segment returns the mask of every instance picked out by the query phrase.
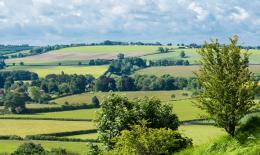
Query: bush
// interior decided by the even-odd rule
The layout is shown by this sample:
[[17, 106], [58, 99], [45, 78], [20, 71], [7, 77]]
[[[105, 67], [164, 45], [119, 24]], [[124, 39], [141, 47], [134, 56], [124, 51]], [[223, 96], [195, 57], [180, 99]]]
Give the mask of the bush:
[[100, 103], [97, 97], [95, 96], [93, 96], [92, 99], [92, 104], [93, 104], [95, 108], [99, 108], [100, 107]]
[[61, 148], [53, 148], [55, 149], [51, 149], [51, 151], [47, 152], [46, 155], [79, 155], [77, 153], [69, 152], [65, 149]]
[[115, 138], [115, 147], [108, 153], [115, 154], [138, 154], [147, 155], [168, 154], [172, 154], [192, 145], [191, 139], [184, 137], [183, 137], [178, 133], [177, 132], [170, 129], [160, 128], [162, 129], [157, 129], [147, 128], [146, 125], [136, 125], [129, 131], [130, 130], [125, 130], [121, 132], [121, 135]]
[[44, 155], [45, 153], [45, 151], [43, 147], [39, 144], [35, 144], [31, 142], [29, 143], [25, 143], [19, 146], [15, 152], [11, 154], [14, 155]]

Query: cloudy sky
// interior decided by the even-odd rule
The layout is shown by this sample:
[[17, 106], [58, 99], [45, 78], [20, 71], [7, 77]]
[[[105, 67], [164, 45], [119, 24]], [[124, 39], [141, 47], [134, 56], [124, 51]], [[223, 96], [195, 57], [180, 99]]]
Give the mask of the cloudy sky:
[[219, 38], [220, 41], [227, 42], [227, 37], [235, 34], [239, 35], [241, 42], [246, 45], [260, 45], [260, 0], [177, 0], [0, 0], [0, 43], [5, 44], [16, 44], [27, 43], [37, 45], [63, 43], [96, 42], [105, 40], [130, 41], [139, 41], [152, 42], [159, 41], [165, 43], [169, 42], [176, 43], [192, 43], [190, 42], [200, 43], [211, 38]]

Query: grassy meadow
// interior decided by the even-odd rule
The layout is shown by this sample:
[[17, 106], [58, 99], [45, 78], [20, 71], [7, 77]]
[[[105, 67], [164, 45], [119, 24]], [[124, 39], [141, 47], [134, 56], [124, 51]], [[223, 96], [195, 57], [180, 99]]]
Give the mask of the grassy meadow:
[[[183, 99], [187, 98], [187, 96], [184, 96], [181, 94], [186, 93], [191, 94], [191, 92], [190, 91], [180, 90], [175, 90], [171, 91], [137, 91], [119, 92], [113, 92], [120, 95], [123, 95], [131, 99], [139, 97], [146, 97], [144, 96], [151, 97], [155, 97], [161, 100], [162, 101], [167, 101], [172, 100], [171, 95], [174, 94], [175, 94], [176, 98], [175, 96], [174, 100]], [[102, 99], [110, 94], [110, 92], [90, 92], [86, 93], [64, 97], [53, 100], [52, 101], [59, 104], [64, 104], [65, 102], [72, 103], [91, 103], [91, 100], [93, 96], [97, 96], [100, 101], [102, 101]]]
[[11, 153], [18, 148], [18, 146], [24, 143], [25, 142], [33, 142], [37, 144], [41, 144], [46, 150], [50, 150], [53, 148], [63, 148], [69, 151], [78, 153], [81, 155], [82, 155], [86, 152], [87, 148], [87, 146], [86, 142], [71, 142], [53, 141], [30, 141], [25, 141], [7, 140], [0, 140], [0, 151], [3, 152]]
[[[199, 69], [199, 65], [192, 65], [188, 66], [165, 66], [155, 67], [151, 67], [136, 71], [135, 74], [139, 74], [144, 75], [144, 74], [153, 75], [161, 76], [167, 74], [169, 74], [176, 77], [193, 77], [195, 76], [194, 72], [197, 72]], [[250, 70], [256, 75], [260, 75], [260, 65], [250, 65]]]
[[15, 117], [22, 118], [42, 118], [46, 119], [50, 118], [57, 119], [93, 119], [95, 118], [96, 112], [99, 109], [82, 109], [78, 110], [72, 110], [68, 111], [54, 112], [38, 113], [34, 114], [10, 114], [0, 115], [0, 118], [4, 118], [6, 117], [11, 118], [9, 117], [17, 118]]
[[37, 73], [40, 77], [44, 77], [49, 74], [60, 74], [63, 72], [66, 74], [80, 74], [84, 75], [89, 74], [93, 75], [94, 77], [98, 77], [104, 73], [107, 70], [108, 66], [10, 66], [5, 69], [5, 71], [24, 70], [25, 70]]
[[24, 137], [24, 136], [28, 135], [43, 134], [47, 134], [61, 132], [71, 131], [84, 130], [95, 129], [94, 123], [90, 122], [76, 121], [64, 121], [44, 120], [3, 120], [3, 118], [0, 122], [0, 127], [1, 125], [0, 131], [0, 135], [16, 135]]

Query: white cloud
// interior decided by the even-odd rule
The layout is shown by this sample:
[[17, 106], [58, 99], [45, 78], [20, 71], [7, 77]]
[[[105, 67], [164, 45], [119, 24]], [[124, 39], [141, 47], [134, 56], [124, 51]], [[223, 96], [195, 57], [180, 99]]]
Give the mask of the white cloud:
[[5, 7], [5, 3], [2, 1], [0, 1], [0, 7]]
[[235, 12], [232, 13], [230, 17], [233, 21], [237, 22], [241, 22], [245, 20], [249, 17], [249, 13], [243, 8], [236, 6], [234, 7], [235, 11]]
[[33, 43], [49, 43], [78, 41], [79, 42], [110, 39], [117, 40], [128, 40], [132, 41], [143, 40], [162, 40], [181, 42], [188, 42], [197, 41], [197, 35], [201, 39], [218, 37], [220, 38], [226, 38], [231, 34], [236, 34], [253, 35], [246, 38], [254, 38], [254, 42], [260, 42], [260, 33], [259, 22], [260, 16], [259, 12], [260, 4], [260, 0], [251, 0], [250, 3], [243, 1], [237, 1], [217, 0], [213, 1], [203, 0], [198, 1], [190, 0], [95, 0], [18, 0], [4, 0], [0, 0], [0, 44], [5, 42], [14, 41], [27, 40]]
[[193, 2], [189, 4], [188, 9], [191, 10], [196, 13], [196, 16], [199, 21], [200, 21], [204, 20], [207, 16], [208, 15], [208, 11], [202, 8], [201, 6], [194, 2]]

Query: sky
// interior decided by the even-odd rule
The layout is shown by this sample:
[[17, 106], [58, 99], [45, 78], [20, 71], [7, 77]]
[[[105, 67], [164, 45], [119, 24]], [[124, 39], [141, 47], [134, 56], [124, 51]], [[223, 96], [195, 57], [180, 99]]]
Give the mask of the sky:
[[211, 39], [217, 39], [221, 42], [226, 43], [231, 36], [238, 35], [240, 39], [240, 43], [244, 45], [260, 45], [260, 0], [162, 0], [0, 0], [0, 44], [23, 44], [25, 43], [33, 45], [60, 44], [101, 42], [105, 40], [124, 41], [134, 41], [172, 43], [176, 44], [179, 43], [196, 43], [200, 44]]

